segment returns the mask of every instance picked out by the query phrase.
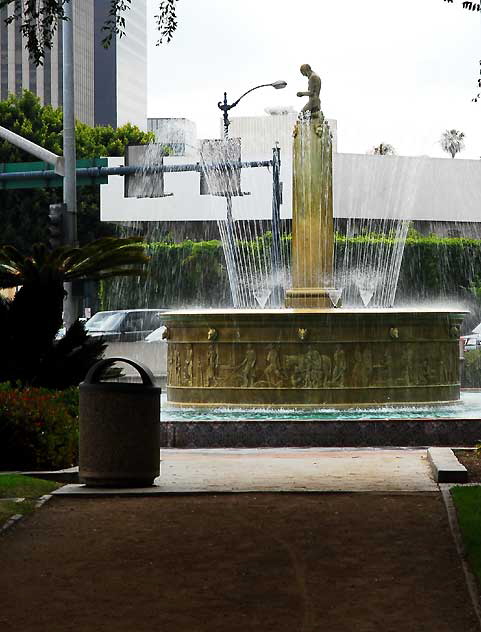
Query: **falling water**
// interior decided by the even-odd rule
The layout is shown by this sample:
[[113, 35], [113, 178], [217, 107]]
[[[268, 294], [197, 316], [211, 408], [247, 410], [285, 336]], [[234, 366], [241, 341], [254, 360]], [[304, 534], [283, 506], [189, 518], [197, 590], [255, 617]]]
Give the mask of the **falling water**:
[[[376, 307], [393, 306], [409, 222], [424, 159], [400, 159], [393, 156], [359, 156], [359, 160], [345, 160], [343, 154], [334, 154], [334, 200], [343, 220], [336, 220], [337, 237], [335, 247], [333, 280], [321, 280], [328, 289], [333, 305]], [[251, 209], [255, 206], [259, 191], [250, 185], [251, 192], [242, 190], [241, 172], [232, 165], [240, 161], [240, 147], [233, 142], [226, 146], [221, 140], [202, 142], [199, 153], [201, 169], [201, 193], [225, 199], [225, 217], [217, 221], [232, 298], [233, 306], [241, 308], [261, 308], [282, 306], [285, 289], [291, 287], [290, 250], [290, 221], [282, 220], [280, 230], [280, 262], [274, 267], [272, 253], [272, 222], [268, 218], [270, 209], [263, 213], [264, 219], [248, 219], [238, 216], [238, 205], [246, 195]], [[166, 150], [153, 143], [145, 152], [140, 174], [134, 179], [131, 194], [146, 198], [164, 191], [164, 174], [145, 175], [149, 165], [162, 164]], [[130, 222], [120, 227], [123, 234], [140, 234], [153, 241], [163, 239], [167, 230], [161, 222]], [[258, 186], [272, 188], [271, 176], [265, 166], [255, 169], [264, 173]], [[118, 292], [126, 292], [131, 280], [118, 280]], [[197, 304], [207, 304], [208, 297], [198, 296]], [[172, 284], [182, 271], [172, 270]], [[155, 286], [155, 280], [147, 278], [146, 283]], [[291, 159], [283, 156], [284, 162]]]

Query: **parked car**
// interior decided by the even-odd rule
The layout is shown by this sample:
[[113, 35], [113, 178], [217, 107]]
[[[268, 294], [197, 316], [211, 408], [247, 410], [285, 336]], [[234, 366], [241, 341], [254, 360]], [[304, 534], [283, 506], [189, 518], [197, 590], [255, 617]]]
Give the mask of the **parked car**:
[[460, 337], [463, 342], [464, 351], [468, 351], [481, 348], [481, 323], [475, 327], [471, 333]]
[[161, 313], [167, 310], [159, 309], [134, 309], [130, 310], [99, 311], [85, 323], [85, 327], [89, 336], [102, 336], [106, 342], [133, 342], [142, 340], [153, 331], [161, 326]]

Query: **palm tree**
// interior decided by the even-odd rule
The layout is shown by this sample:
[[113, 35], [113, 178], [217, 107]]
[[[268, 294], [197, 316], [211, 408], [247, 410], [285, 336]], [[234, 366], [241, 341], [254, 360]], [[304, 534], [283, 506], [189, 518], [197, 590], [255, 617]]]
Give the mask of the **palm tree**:
[[459, 131], [455, 129], [447, 130], [442, 134], [440, 141], [441, 146], [443, 150], [451, 155], [452, 159], [454, 159], [456, 154], [463, 150], [465, 146], [464, 140], [465, 136], [464, 133]]
[[148, 260], [144, 245], [136, 238], [125, 239], [110, 237], [98, 240], [79, 248], [64, 246], [51, 250], [42, 244], [34, 245], [32, 256], [24, 256], [11, 246], [0, 247], [0, 288], [20, 287], [13, 300], [0, 301], [0, 330], [2, 354], [2, 362], [0, 366], [0, 381], [19, 381], [24, 384], [64, 388], [84, 377], [85, 371], [102, 353], [105, 347], [102, 342], [88, 339], [84, 328], [77, 322], [72, 325], [62, 341], [56, 342], [55, 337], [62, 324], [62, 313], [65, 282], [86, 279], [103, 279], [125, 275], [141, 276]]
[[396, 152], [393, 146], [387, 143], [381, 143], [377, 146], [373, 147], [373, 148], [370, 153], [374, 155], [395, 155]]

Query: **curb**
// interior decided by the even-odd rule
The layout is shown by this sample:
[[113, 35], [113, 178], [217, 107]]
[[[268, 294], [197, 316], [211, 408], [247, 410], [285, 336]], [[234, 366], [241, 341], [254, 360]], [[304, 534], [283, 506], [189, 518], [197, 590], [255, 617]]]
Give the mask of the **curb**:
[[460, 463], [451, 448], [430, 447], [427, 451], [427, 457], [433, 473], [435, 481], [439, 484], [453, 483], [464, 484], [468, 482], [468, 473], [466, 467]]
[[[0, 537], [5, 532], [12, 527], [24, 517], [24, 514], [13, 514], [0, 528]], [[37, 501], [34, 506], [35, 509], [42, 507], [46, 502], [52, 498], [52, 494], [48, 494], [40, 497]]]

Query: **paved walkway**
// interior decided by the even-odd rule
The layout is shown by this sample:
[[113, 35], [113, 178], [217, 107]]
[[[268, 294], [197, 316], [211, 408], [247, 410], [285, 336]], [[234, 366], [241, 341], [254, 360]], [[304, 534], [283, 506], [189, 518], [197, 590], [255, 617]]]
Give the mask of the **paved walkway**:
[[[161, 475], [156, 481], [155, 488], [146, 488], [144, 493], [227, 492], [380, 492], [432, 492], [437, 490], [427, 459], [427, 451], [423, 449], [303, 449], [286, 448], [282, 449], [220, 449], [184, 450], [166, 449], [161, 451]], [[81, 486], [70, 485], [58, 491], [57, 495], [74, 494], [106, 494], [101, 490], [96, 492]], [[136, 495], [143, 492], [135, 490]]]

